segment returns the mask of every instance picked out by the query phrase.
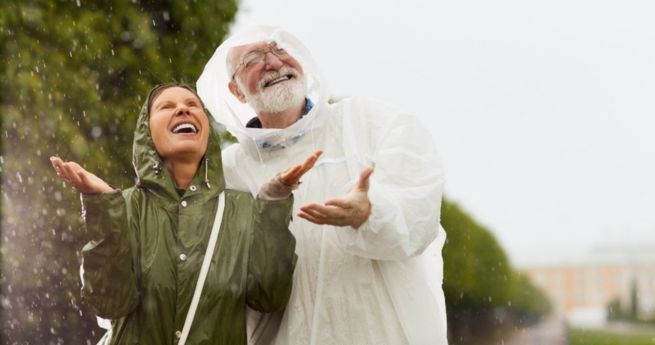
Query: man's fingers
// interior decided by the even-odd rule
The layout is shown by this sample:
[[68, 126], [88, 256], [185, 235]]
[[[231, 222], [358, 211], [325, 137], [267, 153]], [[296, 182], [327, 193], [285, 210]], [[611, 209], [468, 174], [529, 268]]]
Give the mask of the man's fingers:
[[371, 174], [375, 171], [373, 167], [368, 167], [361, 172], [360, 177], [358, 183], [358, 189], [365, 191], [368, 191], [369, 187], [369, 182]]
[[317, 218], [305, 212], [301, 211], [299, 211], [297, 215], [302, 218], [307, 220], [313, 223], [321, 225], [325, 223], [324, 222]]
[[350, 201], [342, 199], [331, 199], [327, 201], [326, 200], [325, 205], [329, 206], [333, 206], [345, 209], [350, 208], [352, 207], [352, 203]]
[[327, 215], [320, 209], [322, 205], [313, 204], [309, 204], [311, 205], [301, 206], [300, 210], [314, 217], [319, 218], [325, 218]]
[[328, 206], [317, 204], [313, 204], [301, 207], [301, 210], [311, 214], [315, 217], [320, 218], [324, 220], [330, 224], [335, 224], [335, 222], [342, 220], [346, 215], [344, 209], [334, 206]]

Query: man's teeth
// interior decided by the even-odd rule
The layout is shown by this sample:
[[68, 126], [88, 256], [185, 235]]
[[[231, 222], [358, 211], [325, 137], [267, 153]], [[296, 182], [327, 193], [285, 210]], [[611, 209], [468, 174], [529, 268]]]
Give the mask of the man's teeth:
[[266, 87], [271, 86], [282, 81], [289, 80], [290, 78], [290, 76], [288, 75], [284, 75], [267, 82], [265, 85]]
[[171, 131], [175, 134], [182, 133], [196, 133], [198, 132], [197, 128], [193, 125], [189, 123], [183, 123], [178, 125]]

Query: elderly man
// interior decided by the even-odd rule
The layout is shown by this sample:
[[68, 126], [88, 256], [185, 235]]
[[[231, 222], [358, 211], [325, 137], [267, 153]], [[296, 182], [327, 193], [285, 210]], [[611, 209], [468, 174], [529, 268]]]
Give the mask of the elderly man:
[[334, 103], [328, 102], [327, 91], [311, 57], [302, 44], [285, 31], [271, 27], [256, 27], [232, 37], [221, 45], [207, 65], [197, 84], [199, 93], [206, 105], [240, 141], [224, 152], [225, 178], [234, 188], [255, 193], [271, 174], [319, 149], [323, 149], [323, 156], [305, 176], [295, 193], [295, 213], [304, 220], [291, 223], [290, 228], [297, 240], [296, 252], [299, 257], [294, 277], [292, 294], [273, 341], [278, 344], [447, 344], [445, 306], [441, 287], [442, 271], [441, 251], [446, 233], [439, 227], [440, 205], [443, 188], [443, 174], [430, 136], [414, 117], [379, 102], [361, 98], [347, 98]]

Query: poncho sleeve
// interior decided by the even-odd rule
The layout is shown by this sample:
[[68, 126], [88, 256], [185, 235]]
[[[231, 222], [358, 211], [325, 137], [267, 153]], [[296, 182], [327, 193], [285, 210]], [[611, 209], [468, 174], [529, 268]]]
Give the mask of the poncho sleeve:
[[[444, 180], [442, 168], [429, 132], [412, 116], [400, 112], [387, 106], [360, 99], [347, 108], [344, 117], [344, 149], [349, 157], [365, 157], [375, 169], [370, 181], [369, 199], [372, 205], [372, 211], [367, 221], [357, 229], [347, 227], [339, 229], [338, 236], [345, 249], [353, 254], [373, 259], [386, 260], [400, 260], [421, 254], [436, 237], [439, 230], [440, 210]], [[350, 164], [350, 177], [357, 177], [366, 164]]]
[[293, 196], [286, 199], [277, 201], [256, 199], [253, 223], [253, 237], [249, 257], [247, 283], [247, 302], [250, 307], [261, 312], [270, 312], [283, 309], [286, 305], [290, 296], [294, 270], [297, 257], [295, 253], [295, 239], [288, 228], [291, 217], [291, 210], [293, 203]]
[[134, 257], [133, 253], [135, 245], [133, 235], [129, 230], [128, 215], [125, 198], [120, 191], [115, 193], [94, 195], [82, 195], [83, 217], [87, 236], [89, 240], [82, 249], [82, 299], [94, 309], [99, 317], [113, 319], [127, 315], [136, 307], [138, 300], [137, 279], [134, 268]]

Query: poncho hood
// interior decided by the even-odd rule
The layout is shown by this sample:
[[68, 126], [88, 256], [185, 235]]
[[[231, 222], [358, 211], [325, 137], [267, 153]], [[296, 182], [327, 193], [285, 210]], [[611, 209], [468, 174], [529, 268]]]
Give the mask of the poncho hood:
[[[149, 126], [149, 113], [148, 105], [152, 93], [151, 91], [140, 111], [135, 129], [133, 145], [133, 156], [132, 161], [137, 177], [137, 186], [145, 187], [157, 195], [169, 199], [177, 200], [181, 197], [177, 192], [175, 182], [158, 153], [153, 142]], [[225, 188], [225, 184], [222, 163], [220, 141], [217, 129], [218, 125], [206, 108], [205, 113], [208, 117], [210, 127], [207, 150], [190, 185], [198, 186], [199, 191], [209, 192], [207, 198], [217, 195]]]
[[[328, 101], [326, 85], [311, 55], [304, 45], [291, 34], [279, 28], [270, 26], [255, 26], [235, 34], [219, 46], [205, 67], [197, 83], [198, 93], [208, 109], [218, 116], [218, 121], [226, 126], [231, 133], [236, 136], [241, 144], [248, 148], [251, 153], [253, 149], [259, 150], [267, 147], [274, 149], [291, 145], [300, 137], [312, 130], [323, 125], [325, 113], [323, 109], [327, 106]], [[283, 129], [271, 129], [247, 128], [246, 123], [256, 115], [255, 111], [247, 104], [242, 103], [229, 91], [228, 84], [233, 79], [227, 68], [227, 59], [229, 51], [235, 47], [263, 41], [268, 42], [275, 41], [279, 47], [283, 48], [300, 63], [303, 69], [307, 87], [306, 98], [310, 99], [314, 105], [311, 111], [291, 126]]]

